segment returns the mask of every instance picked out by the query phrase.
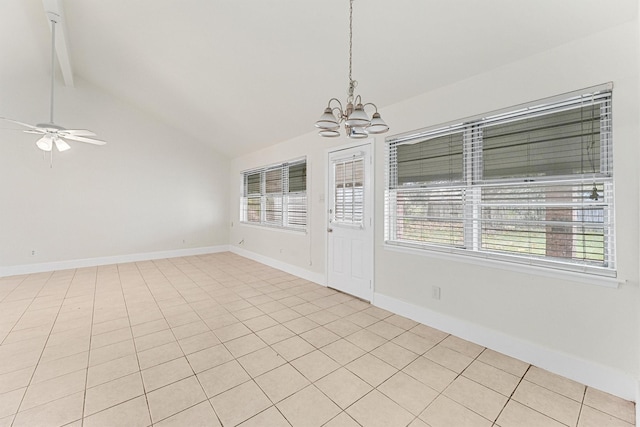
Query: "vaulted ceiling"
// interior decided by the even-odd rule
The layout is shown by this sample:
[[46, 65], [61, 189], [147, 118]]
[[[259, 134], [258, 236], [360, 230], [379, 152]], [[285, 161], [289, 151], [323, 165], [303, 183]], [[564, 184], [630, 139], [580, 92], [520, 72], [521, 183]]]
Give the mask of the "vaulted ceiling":
[[[154, 115], [174, 127], [232, 157], [310, 132], [330, 97], [346, 98], [348, 78], [348, 0], [1, 0], [0, 5], [0, 79], [48, 79], [50, 35], [45, 9], [47, 2], [58, 2], [63, 12], [72, 75]], [[385, 107], [411, 97], [637, 18], [638, 1], [630, 0], [354, 0], [353, 76], [359, 83], [357, 91], [366, 100]], [[0, 116], [13, 117], [10, 100], [0, 100]]]

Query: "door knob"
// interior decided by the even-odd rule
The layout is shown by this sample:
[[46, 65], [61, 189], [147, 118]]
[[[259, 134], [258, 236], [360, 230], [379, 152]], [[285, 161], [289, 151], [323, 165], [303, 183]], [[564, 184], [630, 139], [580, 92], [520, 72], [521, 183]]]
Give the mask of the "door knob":
[[331, 228], [327, 228], [327, 232], [331, 233], [332, 231], [333, 233], [333, 229]]

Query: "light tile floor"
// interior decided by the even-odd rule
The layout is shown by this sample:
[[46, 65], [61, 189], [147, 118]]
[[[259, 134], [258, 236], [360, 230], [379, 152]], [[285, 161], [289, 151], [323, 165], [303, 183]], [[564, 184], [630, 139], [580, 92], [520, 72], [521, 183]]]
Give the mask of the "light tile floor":
[[374, 426], [451, 427], [478, 426], [578, 426], [582, 427], [633, 426], [635, 404], [612, 396], [381, 309], [338, 292], [229, 253], [0, 278], [0, 426], [258, 426]]

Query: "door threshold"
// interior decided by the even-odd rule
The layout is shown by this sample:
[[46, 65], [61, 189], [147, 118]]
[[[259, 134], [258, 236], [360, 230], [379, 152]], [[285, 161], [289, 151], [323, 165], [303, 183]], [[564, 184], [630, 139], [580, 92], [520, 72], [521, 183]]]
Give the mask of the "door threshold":
[[365, 299], [348, 293], [339, 289], [334, 288], [330, 286], [328, 286], [326, 287], [335, 291], [351, 297], [356, 299], [367, 303], [371, 305], [371, 301]]

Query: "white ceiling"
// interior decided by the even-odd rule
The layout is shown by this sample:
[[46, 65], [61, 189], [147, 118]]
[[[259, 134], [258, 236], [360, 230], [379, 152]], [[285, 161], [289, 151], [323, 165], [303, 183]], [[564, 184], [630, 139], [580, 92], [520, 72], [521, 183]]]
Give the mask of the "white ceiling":
[[[151, 113], [197, 139], [214, 145], [219, 151], [235, 156], [309, 132], [330, 97], [346, 98], [348, 63], [348, 0], [60, 0], [65, 14], [70, 61], [75, 76]], [[638, 0], [355, 0], [354, 5], [354, 78], [359, 81], [358, 94], [382, 107], [637, 18]], [[1, 0], [0, 5], [0, 79], [48, 78], [50, 36], [42, 0]], [[0, 116], [12, 117], [10, 100], [0, 102]]]

